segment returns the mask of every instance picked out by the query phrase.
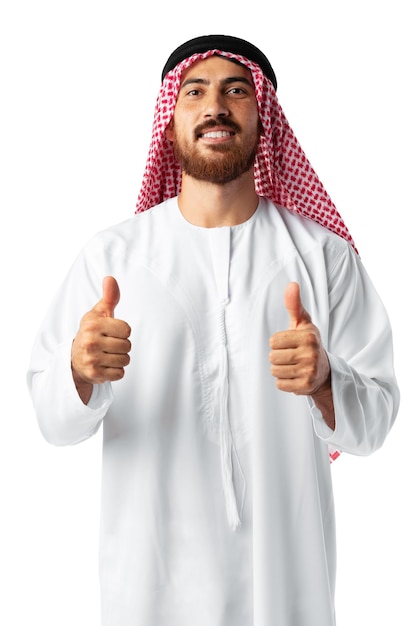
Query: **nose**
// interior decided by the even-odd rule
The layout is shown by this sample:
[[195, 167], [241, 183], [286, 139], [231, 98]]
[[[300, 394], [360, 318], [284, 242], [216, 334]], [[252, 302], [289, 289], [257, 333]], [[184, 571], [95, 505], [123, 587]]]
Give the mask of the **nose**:
[[228, 116], [230, 112], [223, 94], [217, 91], [214, 91], [207, 94], [205, 104], [206, 105], [204, 113], [205, 117], [224, 117]]

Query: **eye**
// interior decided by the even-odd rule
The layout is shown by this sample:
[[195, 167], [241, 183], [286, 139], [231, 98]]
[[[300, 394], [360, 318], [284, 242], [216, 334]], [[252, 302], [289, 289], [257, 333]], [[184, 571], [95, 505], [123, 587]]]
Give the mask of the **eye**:
[[231, 87], [226, 91], [226, 95], [230, 96], [234, 98], [243, 98], [248, 97], [249, 93], [247, 89], [245, 87], [233, 86], [235, 87]]
[[228, 92], [228, 93], [235, 94], [242, 94], [246, 92], [242, 89], [243, 88], [238, 87], [232, 87]]
[[186, 92], [186, 95], [189, 96], [197, 96], [201, 94], [201, 91], [198, 89], [193, 89], [191, 90]]

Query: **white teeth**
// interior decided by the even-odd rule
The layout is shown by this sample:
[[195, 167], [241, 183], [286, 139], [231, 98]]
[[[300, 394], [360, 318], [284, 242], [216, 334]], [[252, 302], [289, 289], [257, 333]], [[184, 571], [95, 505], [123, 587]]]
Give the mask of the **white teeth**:
[[203, 137], [210, 138], [216, 138], [227, 137], [232, 135], [232, 133], [227, 131], [212, 131], [203, 134]]

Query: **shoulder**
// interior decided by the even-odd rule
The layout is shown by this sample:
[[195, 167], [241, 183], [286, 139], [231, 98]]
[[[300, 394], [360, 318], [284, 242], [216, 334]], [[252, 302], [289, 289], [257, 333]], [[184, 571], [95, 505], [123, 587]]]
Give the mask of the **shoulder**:
[[263, 219], [269, 222], [273, 230], [276, 230], [277, 236], [281, 239], [285, 238], [286, 243], [288, 248], [292, 248], [294, 253], [304, 256], [311, 254], [327, 257], [329, 262], [335, 262], [343, 257], [348, 256], [353, 252], [353, 258], [358, 256], [353, 250], [351, 244], [341, 237], [313, 220], [299, 214], [284, 207], [278, 205], [266, 199], [262, 199]]
[[146, 211], [134, 215], [126, 220], [120, 222], [98, 232], [88, 241], [85, 247], [85, 252], [89, 253], [116, 254], [122, 254], [124, 256], [136, 250], [145, 250], [154, 243], [156, 239], [163, 240], [166, 233], [172, 232], [173, 224], [173, 214], [175, 206], [175, 199], [171, 199]]

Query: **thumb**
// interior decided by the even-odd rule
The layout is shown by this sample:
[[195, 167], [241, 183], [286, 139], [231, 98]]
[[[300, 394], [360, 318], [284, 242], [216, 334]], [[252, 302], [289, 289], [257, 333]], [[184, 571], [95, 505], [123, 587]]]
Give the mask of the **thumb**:
[[94, 310], [103, 316], [110, 317], [114, 317], [114, 311], [120, 299], [120, 292], [118, 284], [115, 278], [111, 276], [108, 276], [103, 279], [102, 288], [102, 299], [95, 305]]
[[311, 323], [311, 319], [309, 314], [304, 308], [301, 299], [300, 288], [297, 282], [292, 282], [287, 285], [284, 295], [284, 303], [289, 315], [289, 329], [292, 330], [296, 329], [301, 323]]

